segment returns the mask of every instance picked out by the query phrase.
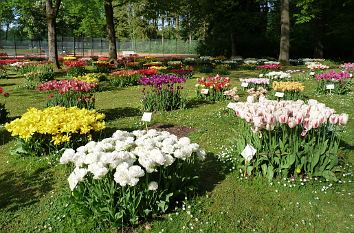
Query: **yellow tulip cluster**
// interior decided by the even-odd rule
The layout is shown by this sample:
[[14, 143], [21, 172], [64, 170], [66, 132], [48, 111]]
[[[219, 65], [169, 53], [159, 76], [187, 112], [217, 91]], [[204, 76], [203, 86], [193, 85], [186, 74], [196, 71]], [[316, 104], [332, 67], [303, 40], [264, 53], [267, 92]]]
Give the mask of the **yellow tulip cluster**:
[[12, 136], [17, 136], [27, 141], [35, 134], [44, 135], [51, 135], [51, 141], [55, 146], [70, 141], [73, 134], [80, 134], [81, 136], [90, 137], [93, 131], [99, 131], [105, 128], [105, 124], [104, 119], [105, 115], [97, 112], [95, 110], [81, 109], [74, 107], [67, 108], [58, 106], [51, 107], [41, 110], [35, 108], [31, 108], [19, 118], [9, 123], [5, 124], [5, 128], [12, 133]]
[[63, 58], [64, 61], [70, 61], [78, 59], [74, 56], [66, 56], [64, 57]]
[[87, 74], [83, 76], [74, 77], [73, 79], [76, 80], [83, 81], [89, 83], [99, 83], [100, 79], [101, 79], [105, 76], [104, 75], [97, 73], [91, 73]]
[[300, 92], [304, 90], [304, 84], [300, 82], [274, 82], [273, 81], [272, 86], [275, 91], [287, 91]]
[[150, 69], [161, 70], [165, 70], [168, 68], [165, 66], [151, 66]]

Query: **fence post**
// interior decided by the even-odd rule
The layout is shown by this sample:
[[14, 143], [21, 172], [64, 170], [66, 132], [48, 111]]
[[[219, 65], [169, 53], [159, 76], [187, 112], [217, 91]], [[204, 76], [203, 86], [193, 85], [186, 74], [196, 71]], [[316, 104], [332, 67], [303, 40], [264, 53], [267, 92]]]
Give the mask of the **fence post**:
[[84, 40], [85, 40], [83, 35], [83, 33], [81, 37], [82, 39], [82, 57], [86, 56], [84, 54], [85, 45]]
[[41, 40], [39, 38], [38, 42], [39, 46], [39, 55], [41, 58]]
[[102, 55], [103, 50], [103, 46], [102, 37], [100, 39], [100, 55]]
[[62, 44], [61, 49], [62, 50], [61, 53], [65, 52], [64, 51], [64, 47], [63, 42], [64, 44], [63, 39], [63, 35], [61, 35], [61, 40]]
[[73, 45], [74, 49], [73, 47], [74, 52], [74, 56], [76, 56], [76, 52], [75, 41], [75, 35], [73, 38]]
[[17, 52], [16, 39], [15, 32], [14, 34], [14, 45], [15, 53], [15, 57], [17, 57]]
[[93, 55], [93, 51], [94, 47], [93, 42], [94, 44], [93, 39], [93, 37], [91, 37], [91, 58]]

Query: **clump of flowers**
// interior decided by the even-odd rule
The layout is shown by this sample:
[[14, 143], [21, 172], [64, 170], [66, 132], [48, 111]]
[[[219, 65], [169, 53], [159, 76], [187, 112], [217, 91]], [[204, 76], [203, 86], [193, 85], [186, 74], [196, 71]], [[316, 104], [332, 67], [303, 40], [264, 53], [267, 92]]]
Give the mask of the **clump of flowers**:
[[185, 99], [182, 95], [181, 91], [183, 88], [182, 84], [186, 82], [186, 78], [173, 75], [169, 75], [165, 74], [161, 75], [156, 74], [151, 76], [144, 76], [139, 79], [139, 83], [145, 86], [143, 90], [143, 109], [147, 111], [154, 111], [179, 109], [185, 107]]
[[135, 70], [119, 70], [111, 73], [111, 74], [109, 77], [109, 81], [111, 85], [117, 87], [134, 86], [139, 84], [139, 78], [142, 76], [139, 71]]
[[75, 204], [86, 213], [116, 226], [136, 225], [143, 220], [157, 214], [162, 214], [169, 210], [172, 203], [195, 192], [198, 179], [199, 161], [204, 159], [206, 155], [204, 151], [200, 149], [199, 145], [191, 142], [187, 137], [179, 138], [165, 131], [161, 132], [154, 130], [142, 130], [130, 132], [117, 130], [111, 137], [98, 142], [91, 141], [87, 144], [76, 149], [66, 149], [60, 159], [61, 163], [76, 166], [68, 178], [69, 186], [73, 193], [72, 197]]
[[225, 96], [229, 99], [236, 102], [240, 100], [240, 98], [238, 94], [237, 95], [238, 89], [235, 87], [230, 90], [224, 91], [224, 96]]
[[193, 69], [190, 65], [189, 67], [178, 69], [171, 69], [170, 72], [176, 75], [181, 76], [187, 77], [191, 77], [193, 73]]
[[345, 64], [341, 64], [339, 68], [343, 69], [347, 71], [354, 71], [354, 63], [343, 63]]
[[71, 77], [81, 76], [85, 74], [86, 72], [85, 66], [87, 65], [86, 62], [87, 61], [77, 60], [66, 60], [68, 61], [64, 61], [64, 65], [68, 68], [67, 73], [68, 76]]
[[168, 61], [167, 64], [169, 67], [173, 67], [178, 68], [182, 67], [182, 62], [180, 61]]
[[77, 60], [77, 57], [73, 56], [64, 56], [63, 59], [65, 61], [73, 61]]
[[87, 74], [83, 76], [74, 77], [73, 79], [75, 80], [82, 81], [88, 83], [94, 83], [98, 84], [101, 80], [105, 79], [105, 75], [104, 74], [96, 73], [90, 73], [88, 74]]
[[165, 66], [150, 66], [149, 69], [154, 69], [158, 71], [167, 70], [167, 67]]
[[38, 85], [37, 90], [42, 91], [50, 92], [49, 99], [46, 106], [56, 106], [73, 107], [75, 106], [81, 108], [93, 109], [95, 105], [95, 99], [92, 93], [93, 90], [97, 87], [97, 83], [88, 83], [83, 81], [77, 80], [54, 80]]
[[[7, 110], [5, 106], [5, 103], [0, 103], [0, 123], [2, 123], [6, 122], [9, 112]], [[4, 96], [5, 98], [9, 97], [9, 93], [4, 91], [4, 90], [1, 86], [0, 89], [0, 95]]]
[[31, 154], [42, 155], [51, 151], [55, 151], [61, 148], [77, 146], [90, 140], [94, 132], [100, 131], [105, 128], [104, 118], [104, 114], [97, 113], [95, 110], [80, 109], [75, 107], [68, 108], [57, 106], [40, 110], [35, 108], [31, 108], [19, 118], [9, 123], [5, 124], [5, 128], [14, 136], [19, 138], [21, 150], [17, 150], [18, 152]]
[[329, 68], [329, 66], [321, 64], [322, 63], [316, 62], [306, 62], [305, 64], [308, 69], [313, 70], [324, 70]]
[[272, 63], [271, 64], [267, 64], [258, 66], [255, 68], [262, 70], [269, 70], [280, 69], [281, 65], [280, 67], [280, 64], [276, 64]]
[[344, 94], [348, 93], [351, 89], [352, 83], [352, 74], [351, 74], [346, 71], [338, 71], [332, 70], [330, 71], [315, 75], [316, 80], [318, 81], [317, 92], [321, 94], [327, 93], [329, 92], [337, 94]]
[[105, 60], [99, 60], [95, 62], [93, 62], [93, 64], [96, 68], [96, 72], [103, 73], [108, 73], [114, 68], [114, 64], [110, 64], [109, 61]]
[[20, 60], [16, 59], [2, 59], [4, 60], [0, 60], [0, 65], [7, 65], [18, 62]]
[[304, 84], [300, 82], [273, 82], [272, 84], [273, 90], [278, 91], [280, 91], [284, 93], [283, 99], [286, 100], [294, 100], [301, 99], [303, 94], [299, 93], [304, 91]]
[[251, 99], [256, 100], [257, 100], [261, 97], [263, 97], [267, 95], [268, 91], [263, 87], [259, 87], [255, 88], [251, 88], [247, 90], [248, 96], [252, 96], [253, 98]]
[[249, 89], [254, 88], [256, 90], [261, 87], [263, 87], [265, 89], [269, 89], [270, 81], [270, 79], [268, 78], [248, 78], [246, 79], [240, 79], [241, 83], [246, 84], [244, 87]]
[[230, 86], [230, 78], [228, 77], [223, 77], [219, 75], [217, 75], [213, 77], [201, 78], [197, 79], [196, 90], [198, 98], [202, 98], [207, 99], [211, 101], [217, 101], [225, 99], [224, 92], [228, 90]]
[[292, 74], [281, 71], [274, 71], [264, 74], [260, 74], [259, 77], [261, 78], [265, 77], [263, 78], [268, 78], [272, 80], [283, 79], [291, 79], [291, 75]]
[[[269, 180], [276, 176], [279, 177], [314, 176], [323, 177], [328, 180], [337, 180], [335, 173], [337, 171], [339, 160], [337, 156], [340, 139], [339, 134], [340, 130], [347, 124], [348, 118], [348, 114], [336, 114], [335, 110], [327, 107], [325, 105], [314, 100], [309, 100], [306, 104], [303, 100], [291, 101], [280, 101], [268, 100], [263, 98], [260, 102], [242, 102], [236, 103], [233, 107], [237, 117], [242, 120], [241, 125], [242, 138], [237, 140], [235, 147], [237, 151], [233, 160], [238, 168], [244, 170], [247, 175], [266, 176]], [[241, 152], [247, 144], [251, 145], [255, 148], [256, 152], [246, 159], [239, 156]]]
[[140, 74], [145, 76], [154, 75], [158, 73], [159, 72], [155, 69], [142, 69], [138, 70]]

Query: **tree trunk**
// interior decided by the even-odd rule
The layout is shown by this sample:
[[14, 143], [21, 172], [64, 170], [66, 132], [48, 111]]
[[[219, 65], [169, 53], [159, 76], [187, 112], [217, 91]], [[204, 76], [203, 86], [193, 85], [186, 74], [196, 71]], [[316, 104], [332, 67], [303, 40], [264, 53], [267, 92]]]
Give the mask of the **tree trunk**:
[[281, 32], [280, 45], [279, 58], [279, 62], [287, 64], [289, 61], [289, 34], [290, 28], [289, 9], [289, 0], [280, 0], [281, 2]]
[[231, 39], [231, 57], [236, 57], [237, 55], [236, 47], [235, 34], [233, 31], [230, 35]]
[[52, 0], [47, 0], [46, 3], [46, 15], [48, 31], [48, 60], [52, 62], [56, 70], [60, 69], [60, 67], [58, 59], [57, 42], [56, 35], [56, 21], [57, 13], [59, 9], [61, 2], [61, 0], [56, 0], [54, 7], [53, 4]]
[[113, 12], [112, 0], [104, 0], [104, 8], [105, 12], [106, 20], [107, 35], [109, 43], [109, 58], [110, 62], [112, 62], [116, 63], [117, 61], [117, 56], [116, 39], [114, 23]]
[[314, 55], [313, 53], [314, 58], [318, 58], [322, 59], [324, 55], [324, 46], [322, 42], [322, 37], [324, 29], [324, 28], [321, 16], [319, 16], [315, 21], [314, 27], [315, 26], [314, 32], [315, 30], [315, 38]]
[[8, 40], [8, 35], [9, 27], [9, 23], [6, 24], [5, 35], [5, 40]]

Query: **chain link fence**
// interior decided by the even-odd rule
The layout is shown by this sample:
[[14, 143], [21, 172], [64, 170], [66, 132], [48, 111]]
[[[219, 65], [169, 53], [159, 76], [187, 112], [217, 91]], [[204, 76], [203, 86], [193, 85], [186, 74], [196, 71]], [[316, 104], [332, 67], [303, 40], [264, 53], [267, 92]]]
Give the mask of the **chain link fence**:
[[[118, 53], [120, 54], [124, 51], [134, 51], [135, 53], [152, 54], [196, 54], [197, 40], [188, 41], [173, 39], [152, 39], [150, 40], [122, 40], [116, 42]], [[103, 56], [108, 54], [108, 42], [106, 38], [68, 37], [58, 37], [57, 42], [58, 54], [71, 54], [77, 56]], [[4, 52], [8, 54], [8, 56], [39, 56], [43, 57], [47, 56], [48, 50], [48, 44], [46, 40], [19, 40], [15, 38], [11, 40], [0, 40], [0, 52]]]

